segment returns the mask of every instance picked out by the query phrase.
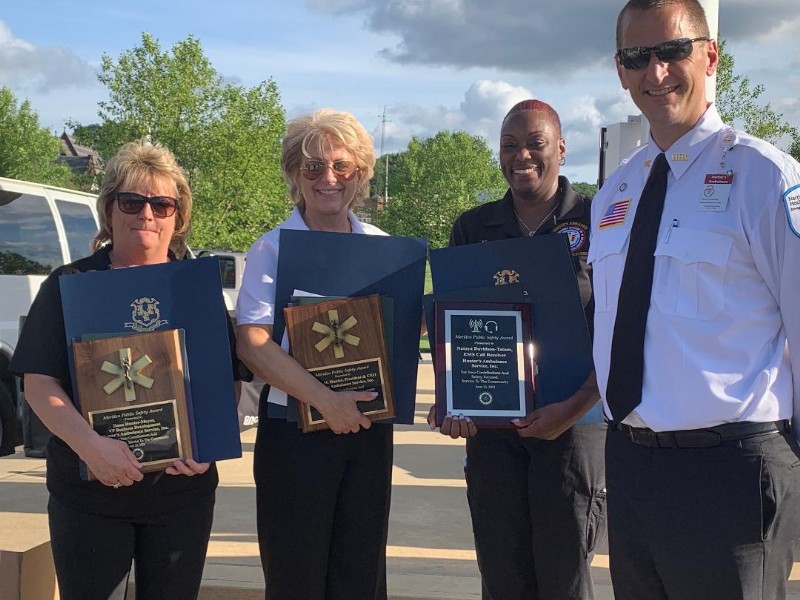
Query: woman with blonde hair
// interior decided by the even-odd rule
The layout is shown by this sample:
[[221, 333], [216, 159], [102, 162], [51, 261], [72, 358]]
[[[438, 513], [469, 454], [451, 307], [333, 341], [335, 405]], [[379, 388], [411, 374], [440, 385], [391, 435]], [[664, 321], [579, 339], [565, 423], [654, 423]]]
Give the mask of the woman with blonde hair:
[[[47, 450], [47, 484], [50, 495], [48, 511], [53, 553], [61, 600], [102, 600], [124, 598], [132, 560], [136, 566], [136, 599], [168, 598], [172, 600], [195, 600], [199, 590], [206, 550], [210, 534], [218, 477], [214, 464], [176, 460], [163, 472], [142, 474], [141, 465], [125, 442], [98, 435], [74, 406], [58, 278], [75, 273], [166, 263], [185, 251], [192, 210], [192, 196], [185, 177], [170, 150], [160, 145], [141, 140], [125, 144], [109, 162], [97, 202], [101, 228], [93, 242], [94, 254], [57, 269], [44, 282], [27, 316], [10, 368], [24, 378], [27, 402], [53, 434]], [[98, 480], [86, 482], [80, 474], [82, 460]], [[230, 377], [233, 386], [233, 374], [221, 370], [220, 377]]]
[[[283, 145], [281, 165], [296, 207], [288, 219], [255, 242], [249, 253], [237, 307], [239, 355], [248, 367], [268, 384], [262, 396], [258, 434], [254, 453], [259, 543], [268, 600], [371, 600], [386, 597], [385, 561], [392, 465], [392, 425], [372, 422], [358, 411], [357, 402], [375, 399], [374, 392], [331, 391], [300, 366], [273, 337], [279, 238], [281, 229], [309, 230], [385, 236], [382, 231], [358, 220], [352, 210], [367, 196], [375, 160], [372, 138], [351, 114], [324, 108], [289, 122]], [[295, 423], [286, 421], [287, 394], [318, 409], [331, 429], [304, 434]]]

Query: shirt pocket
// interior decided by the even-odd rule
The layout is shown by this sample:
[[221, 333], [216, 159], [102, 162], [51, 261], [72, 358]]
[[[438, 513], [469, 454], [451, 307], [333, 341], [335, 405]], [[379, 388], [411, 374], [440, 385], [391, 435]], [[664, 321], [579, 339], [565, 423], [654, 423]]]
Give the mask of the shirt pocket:
[[724, 308], [725, 298], [723, 285], [733, 241], [730, 237], [717, 233], [674, 227], [656, 248], [652, 301], [659, 311], [665, 314], [686, 318], [704, 320], [714, 319]]
[[592, 265], [592, 283], [596, 312], [605, 312], [616, 310], [619, 288], [625, 262], [625, 256], [623, 252], [631, 229], [614, 228], [612, 231], [598, 232], [592, 240], [587, 257], [587, 262]]

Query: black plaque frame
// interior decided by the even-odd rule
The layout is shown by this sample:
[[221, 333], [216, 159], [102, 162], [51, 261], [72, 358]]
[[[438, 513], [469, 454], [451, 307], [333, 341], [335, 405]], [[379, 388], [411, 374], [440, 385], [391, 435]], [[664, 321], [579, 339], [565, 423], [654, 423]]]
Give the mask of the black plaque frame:
[[[435, 414], [436, 425], [440, 426], [448, 414], [468, 416], [479, 428], [513, 428], [512, 419], [525, 416], [534, 409], [534, 383], [535, 367], [530, 304], [524, 303], [471, 302], [463, 301], [436, 301], [434, 306], [436, 335], [435, 373], [436, 377]], [[465, 318], [471, 320], [469, 339], [454, 340], [454, 331], [463, 326]], [[496, 324], [499, 317], [503, 325]]]

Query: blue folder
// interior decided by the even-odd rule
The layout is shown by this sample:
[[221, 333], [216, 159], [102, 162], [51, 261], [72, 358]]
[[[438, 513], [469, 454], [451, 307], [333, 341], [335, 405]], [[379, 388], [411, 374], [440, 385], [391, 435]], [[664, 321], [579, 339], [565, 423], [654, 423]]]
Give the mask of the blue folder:
[[[220, 273], [217, 258], [201, 258], [140, 267], [73, 274], [59, 278], [70, 366], [73, 366], [71, 342], [90, 334], [132, 334], [146, 330], [184, 329], [190, 381], [190, 403], [189, 410], [194, 456], [196, 461], [205, 462], [240, 457], [241, 449], [226, 312], [221, 290]], [[157, 308], [150, 300], [142, 303], [140, 299], [156, 299]], [[72, 396], [78, 404], [77, 392]]]
[[[427, 242], [421, 238], [360, 235], [283, 229], [280, 233], [280, 244], [277, 280], [275, 321], [273, 327], [274, 340], [281, 340], [285, 327], [283, 311], [295, 289], [327, 296], [358, 296], [376, 293], [394, 299], [394, 326], [390, 354], [392, 358], [391, 366], [397, 417], [394, 423], [413, 424], [415, 402], [423, 290]], [[287, 412], [287, 419], [297, 421], [296, 405], [290, 402]]]
[[[579, 389], [593, 369], [592, 344], [578, 287], [567, 235], [551, 234], [443, 248], [431, 251], [430, 259], [434, 290], [434, 299], [452, 299], [455, 291], [519, 282], [532, 306], [533, 335], [538, 369], [535, 405], [542, 406], [564, 400]], [[599, 403], [579, 421], [585, 423], [602, 421], [602, 412]]]

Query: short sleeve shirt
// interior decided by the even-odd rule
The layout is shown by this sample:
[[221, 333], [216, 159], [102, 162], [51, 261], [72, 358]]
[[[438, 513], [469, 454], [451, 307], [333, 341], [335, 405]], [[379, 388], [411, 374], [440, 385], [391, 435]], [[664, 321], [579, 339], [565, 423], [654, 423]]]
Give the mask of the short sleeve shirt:
[[[284, 229], [309, 231], [299, 209], [295, 207], [288, 219], [272, 230], [266, 233], [253, 244], [247, 256], [245, 270], [236, 308], [237, 325], [274, 325], [274, 319], [277, 271], [278, 267], [280, 231]], [[388, 235], [371, 224], [359, 222], [354, 213], [349, 212], [348, 216], [353, 234]], [[268, 393], [267, 402], [285, 406], [289, 399], [284, 391], [271, 386]], [[288, 340], [284, 334], [280, 345], [283, 350], [288, 352]]]

